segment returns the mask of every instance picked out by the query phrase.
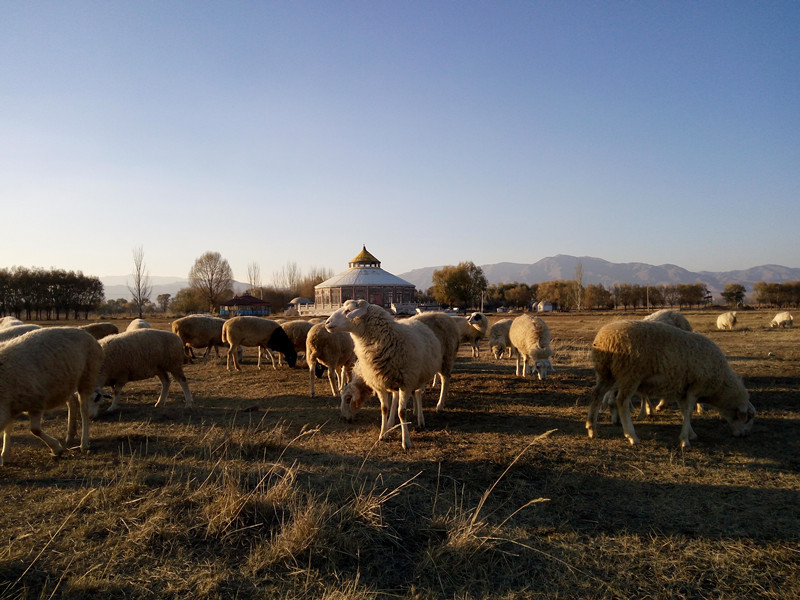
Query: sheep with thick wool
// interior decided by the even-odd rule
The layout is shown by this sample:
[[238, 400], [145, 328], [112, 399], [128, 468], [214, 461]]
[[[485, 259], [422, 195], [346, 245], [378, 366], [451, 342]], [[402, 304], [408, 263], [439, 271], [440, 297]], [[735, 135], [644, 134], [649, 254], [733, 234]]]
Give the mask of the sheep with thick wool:
[[411, 317], [408, 322], [418, 321], [429, 327], [440, 342], [441, 348], [441, 365], [436, 372], [441, 385], [439, 398], [436, 408], [437, 413], [444, 409], [449, 388], [451, 375], [454, 367], [461, 339], [461, 333], [458, 326], [450, 316], [437, 312], [426, 312]]
[[724, 313], [718, 316], [716, 323], [717, 329], [722, 330], [730, 330], [734, 329], [737, 323], [736, 311]]
[[172, 332], [182, 340], [185, 354], [191, 358], [194, 358], [193, 348], [205, 349], [202, 359], [206, 362], [212, 347], [219, 358], [219, 347], [225, 345], [222, 339], [222, 331], [225, 319], [208, 315], [197, 315], [188, 315], [172, 321], [171, 326]]
[[80, 326], [80, 328], [88, 332], [98, 340], [110, 335], [114, 335], [120, 332], [117, 325], [109, 322], [96, 322]]
[[227, 369], [230, 370], [231, 360], [233, 361], [234, 369], [240, 371], [240, 366], [234, 351], [239, 346], [258, 347], [258, 369], [261, 369], [261, 348], [273, 350], [283, 353], [290, 367], [294, 368], [296, 364], [297, 354], [293, 344], [279, 323], [272, 320], [254, 316], [238, 316], [227, 320], [223, 325], [222, 340], [229, 345], [227, 356]]
[[[298, 354], [302, 353], [306, 354], [306, 343], [308, 334], [314, 323], [307, 320], [299, 319], [281, 323], [281, 326], [294, 346], [295, 350]], [[282, 365], [282, 354], [278, 354], [278, 364]]]
[[132, 320], [130, 324], [127, 326], [126, 331], [132, 331], [140, 329], [148, 329], [152, 327], [145, 319], [137, 318]]
[[4, 342], [21, 336], [33, 330], [41, 329], [40, 325], [32, 324], [20, 324], [3, 328], [0, 328], [0, 342]]
[[382, 307], [370, 304], [364, 300], [349, 300], [326, 320], [325, 327], [330, 332], [348, 332], [353, 336], [356, 354], [364, 380], [378, 395], [381, 405], [382, 424], [379, 439], [385, 439], [390, 427], [389, 418], [391, 414], [391, 392], [398, 392], [398, 414], [402, 435], [402, 448], [407, 449], [412, 448], [406, 416], [408, 399], [431, 380], [442, 366], [441, 344], [431, 329], [422, 322], [410, 320], [398, 322]]
[[490, 326], [488, 337], [488, 342], [492, 353], [498, 361], [505, 355], [510, 358], [513, 352], [513, 348], [510, 341], [509, 335], [510, 329], [513, 319], [501, 319]]
[[785, 311], [777, 313], [770, 323], [770, 328], [789, 328], [793, 327], [793, 317], [790, 312]]
[[23, 321], [11, 316], [6, 316], [1, 318], [0, 319], [0, 329], [4, 329], [4, 328], [16, 326], [23, 325]]
[[[21, 336], [0, 344], [0, 428], [3, 432], [3, 448], [0, 454], [0, 466], [10, 457], [10, 430], [16, 417], [26, 411], [30, 419], [30, 431], [47, 445], [55, 456], [65, 449], [59, 441], [45, 433], [41, 427], [41, 419], [44, 411], [68, 404], [68, 430], [66, 445], [71, 445], [77, 426], [77, 404], [79, 403], [82, 420], [81, 451], [89, 450], [89, 404], [95, 392], [97, 377], [101, 366], [103, 354], [97, 340], [87, 332], [71, 327], [51, 327], [33, 330]], [[77, 391], [79, 402], [74, 402], [74, 395]]]
[[460, 343], [469, 343], [471, 348], [472, 358], [479, 357], [480, 353], [479, 343], [487, 334], [489, 327], [489, 321], [485, 314], [478, 312], [473, 312], [467, 317], [455, 316], [451, 316], [458, 326], [460, 334]]
[[632, 445], [639, 442], [631, 419], [630, 398], [635, 394], [655, 396], [677, 400], [684, 417], [683, 427], [679, 438], [683, 447], [688, 447], [696, 435], [691, 427], [690, 418], [696, 404], [701, 401], [716, 407], [729, 424], [735, 437], [746, 435], [752, 428], [755, 411], [742, 381], [734, 372], [720, 348], [708, 338], [698, 333], [685, 331], [661, 322], [624, 320], [611, 323], [601, 328], [594, 339], [592, 350], [592, 359], [596, 375], [596, 384], [593, 390], [586, 423], [589, 438], [596, 436], [597, 416], [604, 396], [611, 389], [617, 389], [616, 403], [625, 436]]
[[526, 377], [530, 368], [531, 375], [535, 372], [540, 380], [546, 379], [548, 372], [555, 371], [549, 359], [554, 353], [550, 347], [551, 335], [549, 328], [541, 318], [528, 315], [520, 315], [513, 320], [509, 329], [509, 340], [516, 356], [516, 375]]
[[315, 397], [315, 377], [322, 377], [326, 366], [327, 368], [327, 375], [332, 395], [338, 397], [348, 381], [356, 360], [353, 340], [350, 334], [345, 332], [329, 332], [323, 324], [313, 324], [307, 333], [306, 340], [305, 354], [310, 376], [310, 396]]
[[[144, 328], [102, 338], [99, 342], [103, 352], [103, 360], [97, 382], [97, 388], [112, 387], [114, 394], [112, 402], [106, 413], [117, 410], [123, 387], [129, 382], [149, 379], [155, 376], [161, 381], [161, 393], [154, 407], [160, 407], [166, 402], [171, 384], [169, 374], [179, 383], [184, 394], [186, 408], [193, 407], [193, 398], [183, 370], [184, 358], [184, 345], [181, 339], [174, 333], [151, 328]], [[98, 393], [90, 407], [91, 417], [95, 418], [99, 415], [101, 398]]]

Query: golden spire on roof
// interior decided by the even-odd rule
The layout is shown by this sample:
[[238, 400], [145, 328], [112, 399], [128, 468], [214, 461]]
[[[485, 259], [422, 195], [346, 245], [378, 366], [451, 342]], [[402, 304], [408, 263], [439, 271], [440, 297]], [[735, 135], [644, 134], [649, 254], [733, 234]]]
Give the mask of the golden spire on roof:
[[350, 261], [349, 265], [352, 269], [352, 267], [361, 266], [369, 266], [380, 267], [380, 261], [375, 257], [367, 250], [365, 245], [363, 245], [362, 250], [359, 254]]

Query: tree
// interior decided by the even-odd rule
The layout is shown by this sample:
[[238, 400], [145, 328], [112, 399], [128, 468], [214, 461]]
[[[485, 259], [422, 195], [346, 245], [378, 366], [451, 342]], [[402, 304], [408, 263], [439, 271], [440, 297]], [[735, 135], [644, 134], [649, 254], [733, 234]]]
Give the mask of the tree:
[[433, 285], [431, 289], [431, 294], [440, 304], [453, 305], [458, 305], [465, 309], [470, 306], [474, 306], [480, 301], [481, 295], [488, 287], [486, 278], [481, 268], [470, 261], [461, 263], [457, 266], [446, 266], [433, 272]]
[[722, 296], [730, 307], [736, 307], [743, 303], [745, 295], [746, 289], [742, 284], [725, 284]]
[[[253, 296], [257, 293], [261, 294], [262, 283], [261, 282], [260, 268], [257, 262], [248, 263], [247, 270], [249, 288], [248, 292]], [[261, 296], [263, 300], [263, 296]]]
[[573, 293], [576, 308], [579, 312], [582, 308], [583, 304], [584, 287], [583, 286], [583, 268], [582, 261], [577, 261]]
[[198, 292], [206, 305], [212, 313], [217, 311], [219, 305], [233, 294], [232, 290], [233, 272], [227, 260], [223, 258], [219, 252], [207, 251], [196, 260], [189, 272], [189, 285]]
[[161, 312], [166, 313], [171, 299], [171, 295], [167, 293], [163, 294], [157, 295], [157, 304]]
[[198, 290], [190, 287], [180, 289], [169, 303], [169, 308], [173, 314], [191, 314], [206, 311], [207, 303]]
[[273, 273], [274, 285], [279, 289], [283, 289], [289, 291], [290, 295], [295, 295], [299, 287], [301, 279], [301, 271], [296, 262], [290, 261], [283, 266], [280, 271]]
[[143, 318], [143, 308], [146, 303], [149, 302], [152, 291], [149, 274], [147, 272], [144, 262], [143, 248], [140, 246], [133, 249], [134, 270], [133, 275], [133, 283], [127, 286], [132, 296], [132, 301], [137, 305], [139, 318]]

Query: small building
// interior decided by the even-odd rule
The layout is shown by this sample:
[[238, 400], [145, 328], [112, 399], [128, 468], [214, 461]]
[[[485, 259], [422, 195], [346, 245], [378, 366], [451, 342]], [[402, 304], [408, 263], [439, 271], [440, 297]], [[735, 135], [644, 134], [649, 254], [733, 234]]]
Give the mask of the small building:
[[271, 312], [271, 303], [260, 299], [249, 294], [245, 294], [241, 296], [236, 296], [227, 302], [220, 305], [220, 316], [224, 317], [243, 316], [268, 316]]
[[363, 299], [397, 313], [413, 314], [416, 307], [414, 285], [382, 269], [380, 261], [363, 246], [362, 251], [350, 261], [348, 269], [315, 286], [315, 300], [313, 308], [299, 306], [300, 314], [329, 314], [338, 309], [346, 301], [352, 299]]
[[551, 302], [544, 300], [537, 303], [539, 304], [534, 303], [534, 310], [537, 312], [550, 312], [554, 310], [554, 308]]

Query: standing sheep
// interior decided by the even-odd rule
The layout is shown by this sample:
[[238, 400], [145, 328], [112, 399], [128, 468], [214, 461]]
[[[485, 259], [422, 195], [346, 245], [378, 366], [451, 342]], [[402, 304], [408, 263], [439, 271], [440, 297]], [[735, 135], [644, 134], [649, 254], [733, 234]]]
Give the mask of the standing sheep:
[[596, 435], [597, 417], [603, 397], [610, 390], [617, 387], [616, 402], [625, 436], [631, 444], [638, 443], [630, 412], [630, 398], [635, 394], [672, 398], [678, 401], [684, 417], [680, 438], [683, 447], [688, 447], [691, 440], [697, 437], [691, 427], [690, 419], [696, 403], [701, 401], [715, 406], [731, 426], [734, 436], [746, 435], [752, 427], [755, 410], [741, 379], [733, 372], [725, 356], [716, 344], [701, 334], [685, 331], [663, 323], [650, 321], [617, 321], [602, 327], [593, 341], [592, 358], [596, 374], [596, 384], [593, 390], [586, 423], [590, 439]]
[[770, 324], [770, 328], [774, 328], [778, 327], [783, 328], [791, 328], [793, 325], [793, 319], [792, 315], [788, 312], [780, 312], [775, 315]]
[[81, 326], [80, 328], [88, 332], [98, 340], [109, 335], [113, 335], [119, 333], [117, 325], [109, 322], [98, 322]]
[[647, 316], [642, 320], [647, 321], [655, 321], [665, 323], [677, 327], [686, 331], [693, 331], [692, 327], [687, 318], [679, 311], [668, 309], [662, 309]]
[[472, 358], [477, 358], [480, 354], [479, 343], [487, 334], [489, 327], [489, 322], [487, 317], [481, 312], [473, 312], [469, 317], [451, 316], [458, 326], [460, 334], [460, 343], [469, 343], [471, 347]]
[[[347, 332], [330, 332], [326, 329], [324, 324], [314, 324], [307, 333], [305, 354], [310, 376], [310, 396], [315, 397], [315, 376], [322, 377], [324, 366], [328, 368], [328, 378], [333, 396], [338, 396], [349, 379], [356, 360], [354, 350], [354, 343], [352, 337]], [[332, 373], [336, 376], [336, 383], [334, 384]]]
[[[540, 317], [526, 315], [520, 315], [513, 320], [509, 330], [509, 339], [516, 355], [516, 375], [527, 377], [529, 360], [532, 374], [537, 373], [540, 380], [545, 380], [549, 371], [554, 371], [549, 359], [554, 354], [550, 347], [551, 337], [549, 328]], [[522, 359], [522, 369], [520, 369], [520, 359]]]
[[427, 325], [418, 321], [397, 322], [382, 308], [362, 300], [349, 300], [326, 320], [325, 327], [330, 332], [348, 332], [354, 337], [355, 351], [365, 383], [375, 391], [381, 402], [382, 423], [379, 439], [385, 439], [391, 426], [389, 419], [391, 415], [391, 392], [398, 392], [398, 413], [402, 435], [402, 448], [407, 449], [412, 447], [406, 417], [408, 399], [418, 390], [423, 388], [442, 367], [441, 345], [437, 337]]
[[440, 342], [442, 359], [441, 366], [437, 371], [441, 385], [440, 394], [436, 409], [437, 413], [443, 411], [449, 388], [450, 380], [456, 359], [460, 342], [460, 333], [458, 327], [450, 316], [437, 312], [428, 312], [415, 315], [408, 322], [418, 321], [428, 326]]
[[737, 322], [736, 311], [724, 313], [718, 316], [716, 323], [717, 329], [722, 330], [731, 330], [735, 328]]
[[[103, 352], [103, 359], [97, 383], [98, 389], [109, 385], [115, 391], [112, 403], [106, 412], [111, 412], [117, 409], [122, 389], [128, 382], [144, 380], [157, 376], [162, 384], [161, 393], [154, 407], [162, 406], [167, 400], [171, 382], [169, 377], [170, 373], [183, 389], [186, 409], [193, 407], [193, 398], [183, 371], [184, 355], [184, 344], [178, 336], [170, 332], [148, 328], [121, 333], [103, 338], [99, 342]], [[96, 418], [100, 411], [100, 397], [98, 393], [90, 407], [91, 417]]]
[[223, 326], [222, 335], [222, 340], [229, 345], [227, 357], [227, 367], [229, 371], [232, 359], [235, 370], [240, 371], [240, 366], [233, 350], [239, 346], [258, 347], [258, 369], [261, 369], [261, 349], [266, 348], [283, 353], [290, 367], [295, 368], [297, 357], [297, 353], [292, 342], [279, 324], [272, 320], [254, 316], [237, 316], [226, 321]]
[[130, 324], [127, 326], [126, 331], [132, 331], [142, 329], [148, 329], [152, 327], [145, 319], [137, 318], [132, 320]]
[[[306, 344], [308, 333], [315, 323], [305, 320], [294, 320], [281, 324], [288, 337], [292, 342], [297, 353], [306, 353]], [[279, 365], [282, 364], [282, 354], [279, 354]]]
[[489, 330], [488, 342], [491, 351], [497, 360], [502, 359], [505, 353], [509, 359], [514, 351], [510, 341], [509, 334], [510, 329], [513, 319], [508, 318], [498, 321], [491, 326]]
[[189, 315], [175, 320], [171, 324], [172, 332], [182, 340], [187, 355], [193, 358], [193, 348], [204, 348], [203, 361], [205, 363], [212, 347], [220, 357], [218, 347], [224, 345], [222, 338], [222, 331], [225, 320], [221, 318], [208, 315]]
[[102, 351], [96, 339], [87, 332], [71, 327], [52, 327], [35, 330], [0, 345], [0, 428], [3, 432], [3, 449], [0, 455], [0, 466], [10, 457], [10, 430], [16, 417], [26, 411], [30, 416], [30, 431], [45, 443], [56, 456], [64, 450], [62, 444], [41, 430], [41, 419], [44, 411], [66, 403], [69, 411], [67, 445], [70, 445], [75, 434], [77, 418], [73, 394], [77, 391], [82, 419], [81, 451], [89, 450], [89, 403], [94, 394], [97, 379], [102, 360]]

